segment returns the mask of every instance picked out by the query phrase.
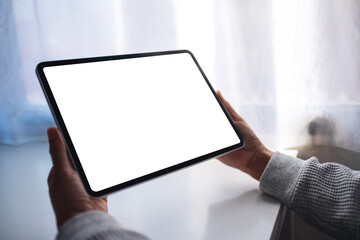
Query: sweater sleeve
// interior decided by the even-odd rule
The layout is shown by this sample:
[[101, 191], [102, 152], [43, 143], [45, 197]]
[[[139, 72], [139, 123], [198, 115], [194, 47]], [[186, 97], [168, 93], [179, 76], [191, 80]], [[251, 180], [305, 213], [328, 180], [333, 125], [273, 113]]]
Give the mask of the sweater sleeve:
[[119, 223], [112, 217], [108, 214], [100, 211], [90, 211], [77, 215], [66, 222], [60, 227], [59, 232], [56, 238], [58, 240], [93, 240], [100, 239], [119, 240], [117, 239], [126, 240], [148, 240], [148, 238], [141, 234], [133, 231], [127, 230], [121, 227]]
[[311, 158], [305, 161], [276, 152], [270, 160], [260, 180], [260, 189], [264, 192], [278, 199], [295, 212], [302, 218], [310, 224], [319, 229], [337, 238], [344, 239], [360, 239], [360, 172], [352, 170], [340, 164], [334, 163], [328, 163], [320, 164], [316, 158]]

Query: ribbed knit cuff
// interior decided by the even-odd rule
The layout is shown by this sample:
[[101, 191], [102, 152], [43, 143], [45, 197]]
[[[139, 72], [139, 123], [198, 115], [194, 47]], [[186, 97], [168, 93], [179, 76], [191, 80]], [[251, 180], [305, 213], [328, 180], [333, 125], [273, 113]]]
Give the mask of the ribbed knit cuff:
[[291, 199], [295, 185], [298, 180], [299, 176], [303, 169], [303, 168], [307, 161], [286, 155], [279, 152], [275, 152], [271, 158], [260, 179], [260, 188], [263, 192], [268, 194], [284, 203], [289, 203]]
[[90, 211], [77, 215], [66, 222], [60, 227], [56, 240], [73, 240], [96, 239], [149, 239], [141, 234], [131, 231], [122, 228], [118, 222], [112, 217], [108, 214], [104, 212], [98, 211]]

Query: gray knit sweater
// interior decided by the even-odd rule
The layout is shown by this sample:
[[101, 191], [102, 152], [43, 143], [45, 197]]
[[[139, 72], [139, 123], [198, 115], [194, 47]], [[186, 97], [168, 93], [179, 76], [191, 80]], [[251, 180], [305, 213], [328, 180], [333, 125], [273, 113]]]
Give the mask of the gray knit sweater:
[[[320, 164], [315, 157], [305, 161], [284, 155], [277, 151], [272, 157], [263, 174], [260, 181], [260, 189], [264, 192], [278, 199], [294, 211], [307, 222], [330, 235], [340, 239], [360, 239], [360, 172], [352, 170], [342, 165], [334, 163], [330, 163]], [[122, 228], [116, 220], [109, 215], [105, 213], [97, 211], [91, 211], [75, 216], [64, 224], [59, 230], [57, 239], [69, 239], [73, 240], [88, 239], [125, 239], [140, 240], [148, 239], [144, 235]]]
[[339, 239], [360, 239], [360, 172], [352, 170], [342, 165], [335, 163], [328, 163], [320, 164], [317, 159], [313, 157], [306, 161], [284, 155], [280, 153], [276, 152], [272, 157], [263, 174], [260, 181], [260, 189], [264, 192], [278, 199], [295, 212], [308, 223], [328, 234]]

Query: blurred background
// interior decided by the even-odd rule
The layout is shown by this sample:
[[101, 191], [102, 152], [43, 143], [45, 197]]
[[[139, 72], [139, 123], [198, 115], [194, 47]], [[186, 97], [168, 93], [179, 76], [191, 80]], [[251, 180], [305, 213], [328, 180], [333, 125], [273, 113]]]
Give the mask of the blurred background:
[[[2, 189], [10, 182], [19, 180], [8, 171], [9, 161], [5, 151], [16, 151], [18, 145], [46, 140], [45, 129], [54, 124], [52, 117], [35, 74], [36, 64], [42, 61], [73, 58], [182, 49], [187, 49], [193, 52], [214, 88], [220, 90], [269, 148], [275, 150], [290, 148], [298, 152], [298, 156], [318, 155], [321, 161], [335, 161], [344, 159], [356, 169], [360, 148], [360, 0], [306, 0], [300, 1], [278, 0], [274, 1], [254, 0], [106, 0], [67, 0], [57, 1], [35, 0], [0, 0], [0, 127], [0, 158]], [[39, 163], [36, 168], [42, 178], [46, 177], [49, 165]]]
[[270, 148], [281, 148], [306, 143], [307, 125], [312, 118], [321, 117], [326, 118], [333, 124], [334, 144], [360, 152], [360, 118], [359, 112], [360, 96], [357, 92], [360, 88], [360, 2], [356, 0], [337, 1], [333, 0], [280, 1], [242, 0], [212, 1], [198, 0], [194, 1], [174, 0], [161, 1], [151, 0], [122, 1], [118, 0], [89, 1], [1, 0], [1, 13], [0, 76], [0, 139], [1, 143], [16, 144], [45, 139], [43, 130], [54, 123], [34, 72], [37, 62], [49, 60], [181, 49], [188, 49], [194, 53], [215, 89], [219, 89], [245, 118], [261, 137], [271, 135], [266, 142]]

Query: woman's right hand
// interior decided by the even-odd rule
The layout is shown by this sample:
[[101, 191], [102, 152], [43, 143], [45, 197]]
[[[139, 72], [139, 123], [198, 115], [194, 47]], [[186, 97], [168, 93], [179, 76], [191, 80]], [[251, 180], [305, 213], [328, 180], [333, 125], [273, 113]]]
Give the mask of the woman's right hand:
[[273, 154], [273, 152], [267, 149], [262, 143], [249, 126], [242, 117], [239, 116], [232, 107], [223, 97], [219, 90], [217, 94], [222, 102], [233, 121], [239, 131], [243, 137], [245, 144], [246, 145], [242, 148], [221, 156], [217, 158], [222, 162], [227, 165], [238, 169], [248, 174], [254, 178], [259, 180], [270, 159]]

